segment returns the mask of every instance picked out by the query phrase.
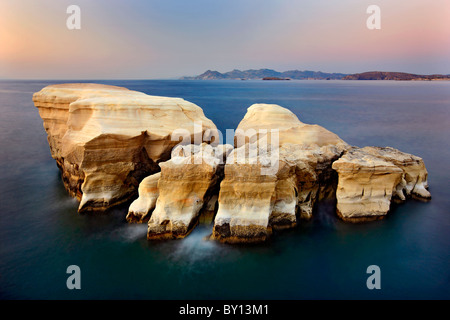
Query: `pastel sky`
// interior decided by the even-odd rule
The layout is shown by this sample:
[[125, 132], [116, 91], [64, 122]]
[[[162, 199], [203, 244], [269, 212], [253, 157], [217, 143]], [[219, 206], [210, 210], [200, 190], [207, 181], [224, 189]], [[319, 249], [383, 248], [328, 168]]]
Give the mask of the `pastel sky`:
[[[441, 73], [450, 74], [450, 0], [342, 0], [338, 1], [326, 0], [163, 0], [0, 0], [0, 78], [33, 79], [129, 79], [175, 78], [186, 75], [197, 75], [209, 69], [225, 72], [233, 69], [270, 68], [280, 71], [296, 69], [330, 72], [354, 73], [373, 70], [409, 72], [423, 74]], [[66, 27], [67, 7], [76, 3], [81, 9], [81, 30], [70, 30]], [[381, 9], [381, 30], [370, 30], [366, 27], [367, 7], [376, 3]]]

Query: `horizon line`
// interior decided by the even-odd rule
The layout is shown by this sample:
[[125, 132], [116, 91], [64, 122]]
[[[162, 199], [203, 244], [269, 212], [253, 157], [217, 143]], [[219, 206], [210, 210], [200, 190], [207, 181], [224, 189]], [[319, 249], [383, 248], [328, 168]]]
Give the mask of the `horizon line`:
[[[403, 73], [419, 75], [445, 75], [449, 77], [450, 73], [417, 73], [402, 71], [389, 71], [373, 70], [351, 73], [337, 72], [333, 72], [310, 70], [291, 69], [284, 71], [277, 71], [276, 69], [266, 68], [262, 68], [256, 69], [252, 68], [248, 69], [239, 69], [235, 68], [229, 71], [223, 72], [213, 69], [208, 69], [196, 75], [186, 75], [174, 77], [159, 77], [155, 78], [135, 77], [113, 78], [95, 78], [91, 77], [83, 78], [78, 77], [70, 78], [62, 78], [58, 77], [54, 78], [13, 78], [0, 78], [1, 81], [6, 80], [29, 81], [34, 81], [57, 80], [55, 81], [72, 80], [87, 81], [92, 80], [96, 81], [111, 80], [184, 80], [181, 78], [188, 77], [195, 77], [200, 75], [208, 71], [213, 71], [218, 72], [222, 74], [237, 70], [238, 71], [261, 70], [272, 70], [281, 73], [291, 71], [303, 71], [320, 72], [334, 74], [340, 74], [351, 75], [364, 73], [371, 72], [388, 72]], [[229, 79], [223, 79], [226, 80], [231, 80]]]

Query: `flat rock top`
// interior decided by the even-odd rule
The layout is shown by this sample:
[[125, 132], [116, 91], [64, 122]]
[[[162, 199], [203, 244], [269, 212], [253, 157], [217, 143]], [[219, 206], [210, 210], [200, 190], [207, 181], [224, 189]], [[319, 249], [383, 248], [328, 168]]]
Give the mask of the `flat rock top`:
[[365, 147], [360, 149], [369, 154], [385, 159], [385, 160], [393, 162], [397, 164], [402, 163], [406, 163], [423, 161], [421, 157], [415, 156], [411, 154], [405, 153], [391, 147]]
[[363, 149], [356, 148], [354, 149], [348, 150], [346, 154], [332, 164], [332, 168], [338, 171], [355, 171], [366, 170], [373, 171], [400, 172], [404, 172], [394, 164], [383, 159], [373, 154], [368, 153]]
[[143, 93], [130, 90], [126, 88], [115, 86], [90, 83], [68, 83], [66, 84], [58, 84], [46, 86], [38, 92], [34, 93], [33, 100], [36, 103], [43, 103], [47, 102], [52, 104], [59, 103], [65, 104], [84, 99], [98, 97], [141, 96], [147, 96]]
[[64, 84], [58, 84], [50, 85], [44, 88], [45, 89], [53, 89], [51, 88], [60, 89], [92, 89], [96, 90], [100, 89], [109, 90], [125, 90], [130, 91], [129, 89], [122, 87], [117, 86], [100, 84], [94, 83], [66, 83]]
[[131, 108], [152, 108], [156, 109], [163, 108], [167, 109], [172, 107], [176, 110], [187, 112], [199, 112], [203, 114], [200, 107], [181, 98], [175, 98], [169, 97], [148, 95], [144, 93], [127, 89], [123, 87], [90, 83], [68, 83], [64, 84], [49, 85], [33, 95], [33, 102], [43, 102], [70, 103], [72, 111], [82, 108], [110, 109], [110, 110], [122, 108], [130, 109]]
[[[171, 134], [177, 130], [182, 131], [184, 135], [190, 135], [194, 132], [197, 125], [199, 131], [206, 130], [218, 130], [213, 122], [205, 116], [202, 109], [198, 106], [181, 98], [154, 96], [122, 87], [90, 83], [68, 83], [64, 84], [49, 85], [33, 95], [35, 106], [40, 109], [41, 117], [52, 120], [58, 117], [59, 122], [49, 124], [50, 136], [54, 132], [65, 132], [61, 139], [62, 151], [65, 155], [73, 151], [73, 147], [80, 146], [90, 141], [94, 142], [97, 137], [112, 135], [124, 137], [137, 137], [146, 132], [150, 140], [170, 140]], [[165, 146], [155, 148], [159, 153], [164, 152]]]

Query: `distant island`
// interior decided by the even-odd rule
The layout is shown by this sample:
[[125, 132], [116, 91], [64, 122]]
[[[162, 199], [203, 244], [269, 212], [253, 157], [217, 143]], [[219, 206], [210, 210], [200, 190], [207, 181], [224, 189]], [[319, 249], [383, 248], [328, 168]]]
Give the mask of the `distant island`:
[[435, 74], [431, 75], [420, 75], [407, 73], [397, 72], [389, 72], [372, 71], [368, 72], [360, 73], [348, 75], [342, 78], [344, 80], [398, 80], [402, 81], [421, 80], [428, 80], [426, 81], [435, 80], [450, 80], [450, 75]]
[[399, 72], [392, 72], [372, 71], [368, 72], [351, 74], [337, 73], [329, 73], [318, 71], [313, 71], [307, 70], [301, 71], [297, 70], [293, 70], [282, 72], [270, 69], [251, 69], [242, 71], [237, 69], [223, 73], [217, 71], [209, 70], [197, 76], [187, 76], [180, 78], [183, 80], [393, 80], [404, 81], [423, 80], [427, 81], [436, 80], [450, 80], [450, 75], [437, 74], [429, 75], [421, 75]]
[[237, 69], [225, 73], [221, 73], [217, 71], [208, 70], [200, 75], [191, 77], [182, 77], [181, 80], [261, 80], [267, 78], [264, 80], [287, 80], [285, 79], [294, 80], [338, 80], [348, 75], [349, 74], [337, 73], [327, 73], [319, 71], [314, 71], [304, 70], [306, 71], [292, 70], [283, 72], [279, 72], [271, 69], [261, 69], [257, 70], [251, 69], [242, 71]]

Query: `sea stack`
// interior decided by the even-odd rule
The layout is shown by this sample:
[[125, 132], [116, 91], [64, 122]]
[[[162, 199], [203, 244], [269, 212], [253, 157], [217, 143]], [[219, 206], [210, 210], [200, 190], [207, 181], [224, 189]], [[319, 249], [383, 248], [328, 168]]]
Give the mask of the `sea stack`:
[[358, 148], [354, 147], [346, 152], [341, 158], [333, 163], [333, 169], [338, 172], [339, 182], [336, 193], [337, 203], [337, 213], [343, 220], [356, 222], [381, 218], [387, 214], [391, 205], [391, 200], [405, 201], [407, 196], [413, 196], [422, 200], [427, 200], [432, 197], [428, 190], [427, 172], [422, 159], [389, 147], [384, 148], [372, 147]]
[[219, 145], [215, 147], [204, 143], [200, 145], [177, 146], [174, 150], [171, 159], [160, 164], [161, 168], [161, 175], [158, 182], [158, 196], [155, 208], [148, 223], [147, 239], [162, 239], [183, 238], [189, 233], [198, 221], [200, 212], [217, 192], [219, 183], [223, 176], [223, 165], [227, 155], [232, 149], [232, 145]]
[[222, 145], [217, 139], [220, 135], [214, 123], [206, 117], [200, 107], [183, 99], [153, 96], [119, 87], [96, 84], [61, 84], [46, 87], [34, 94], [33, 100], [43, 121], [52, 155], [61, 171], [64, 184], [70, 195], [80, 200], [78, 212], [104, 211], [119, 204], [133, 200], [125, 218], [129, 223], [148, 223], [147, 238], [153, 240], [182, 238], [187, 236], [199, 220], [213, 222], [211, 238], [226, 243], [248, 243], [265, 241], [270, 238], [274, 230], [292, 228], [301, 221], [313, 218], [314, 205], [322, 198], [330, 197], [336, 200], [336, 211], [341, 220], [355, 222], [384, 218], [390, 210], [392, 201], [402, 202], [411, 197], [425, 201], [431, 199], [424, 161], [419, 157], [388, 147], [360, 147], [351, 146], [334, 133], [318, 125], [304, 124], [290, 110], [274, 104], [254, 104], [248, 108], [234, 135], [234, 145]]
[[269, 238], [273, 229], [291, 228], [297, 224], [297, 216], [306, 219], [311, 218], [313, 207], [320, 194], [336, 181], [333, 177], [332, 162], [340, 157], [348, 145], [335, 134], [318, 125], [303, 124], [291, 111], [278, 105], [256, 104], [250, 107], [236, 130], [235, 141], [236, 149], [229, 155], [225, 168], [225, 175], [220, 187], [218, 212], [215, 221], [212, 237], [223, 242], [259, 242]]
[[158, 163], [169, 160], [172, 148], [179, 143], [179, 139], [172, 139], [172, 133], [181, 130], [190, 135], [189, 140], [201, 142], [207, 131], [217, 130], [213, 122], [204, 116], [202, 109], [194, 104], [179, 98], [153, 96], [119, 87], [95, 84], [60, 84], [46, 87], [34, 94], [33, 100], [44, 123], [52, 155], [61, 171], [64, 184], [69, 193], [80, 201], [78, 211], [102, 211], [136, 197], [139, 182], [148, 175], [160, 171]]

